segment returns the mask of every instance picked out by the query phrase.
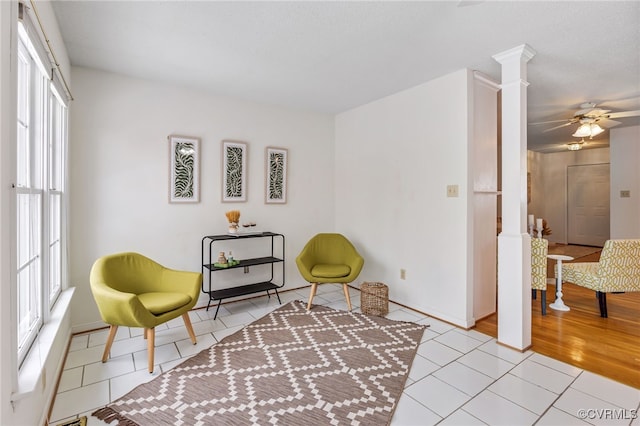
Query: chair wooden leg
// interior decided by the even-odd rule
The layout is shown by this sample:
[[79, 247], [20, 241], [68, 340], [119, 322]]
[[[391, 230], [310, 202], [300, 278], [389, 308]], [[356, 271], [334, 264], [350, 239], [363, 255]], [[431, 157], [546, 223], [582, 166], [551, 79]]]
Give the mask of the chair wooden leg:
[[343, 289], [347, 303], [348, 309], [350, 312], [352, 309], [352, 308], [349, 291], [347, 283], [343, 283]]
[[117, 325], [112, 325], [111, 324], [109, 333], [104, 352], [103, 351], [102, 361], [103, 363], [107, 361], [112, 344], [116, 335], [116, 334], [118, 327]]
[[145, 334], [147, 338], [148, 362], [148, 369], [149, 373], [153, 373], [154, 365], [154, 357], [155, 335], [155, 328], [149, 328], [145, 330]]
[[188, 312], [182, 315], [186, 328], [193, 344], [195, 345], [197, 342], [195, 334], [193, 330], [191, 322], [189, 317]]
[[546, 290], [541, 290], [541, 311], [543, 316], [546, 315]]
[[312, 283], [311, 285], [311, 289], [308, 303], [307, 307], [307, 311], [311, 309], [312, 303], [312, 301], [316, 293], [317, 289], [318, 283]]

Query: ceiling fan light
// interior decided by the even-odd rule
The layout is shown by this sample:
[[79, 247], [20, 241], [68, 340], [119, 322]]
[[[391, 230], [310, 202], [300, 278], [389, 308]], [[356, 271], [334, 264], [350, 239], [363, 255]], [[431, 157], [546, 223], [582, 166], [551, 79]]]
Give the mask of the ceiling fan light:
[[595, 124], [591, 124], [591, 133], [590, 137], [592, 137], [604, 132], [604, 129], [600, 127], [597, 123], [593, 123]]
[[582, 123], [576, 131], [572, 136], [582, 138], [587, 137], [592, 138], [601, 133], [605, 130], [596, 123]]
[[576, 143], [572, 143], [568, 144], [568, 150], [573, 151], [581, 150], [582, 148], [583, 143], [581, 142], [574, 142]]
[[587, 137], [591, 137], [591, 127], [589, 123], [585, 123], [580, 125], [576, 131], [572, 136], [577, 137], [582, 137], [580, 138]]

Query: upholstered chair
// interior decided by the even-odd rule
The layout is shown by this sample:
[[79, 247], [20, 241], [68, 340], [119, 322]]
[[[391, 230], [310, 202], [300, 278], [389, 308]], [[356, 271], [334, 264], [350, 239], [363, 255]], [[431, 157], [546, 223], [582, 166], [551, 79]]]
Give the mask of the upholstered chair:
[[313, 299], [316, 293], [318, 284], [325, 283], [342, 283], [349, 312], [352, 309], [348, 286], [352, 282], [357, 278], [364, 264], [364, 260], [349, 240], [341, 234], [333, 233], [320, 233], [313, 237], [305, 246], [302, 251], [296, 259], [296, 263], [303, 278], [311, 284], [311, 290], [307, 310], [311, 309]]
[[152, 374], [154, 366], [155, 327], [172, 319], [182, 316], [192, 343], [196, 345], [196, 338], [188, 314], [198, 300], [202, 278], [201, 273], [174, 270], [169, 269], [138, 253], [129, 252], [109, 255], [99, 258], [93, 265], [90, 275], [90, 286], [103, 321], [111, 326], [102, 359], [106, 363], [114, 339], [119, 326], [136, 327], [144, 328], [144, 336], [147, 340], [148, 356], [148, 370]]
[[547, 279], [547, 266], [548, 240], [541, 238], [531, 238], [531, 275], [532, 299], [536, 299], [537, 290], [540, 290], [541, 294], [541, 309], [542, 315], [546, 315], [546, 301]]
[[562, 277], [564, 282], [569, 282], [595, 291], [599, 304], [600, 316], [604, 318], [608, 317], [606, 301], [606, 293], [618, 293], [640, 291], [640, 239], [614, 239], [605, 241], [599, 262], [562, 263]]

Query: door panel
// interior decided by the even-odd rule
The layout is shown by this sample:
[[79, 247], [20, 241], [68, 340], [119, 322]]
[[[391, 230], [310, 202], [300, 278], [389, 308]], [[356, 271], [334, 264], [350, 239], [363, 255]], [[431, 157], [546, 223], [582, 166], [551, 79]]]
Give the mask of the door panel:
[[568, 199], [568, 244], [574, 244], [596, 246], [603, 246], [605, 241], [609, 239], [610, 227], [610, 200], [609, 196], [610, 190], [610, 164], [596, 164], [592, 165], [568, 166], [567, 171]]

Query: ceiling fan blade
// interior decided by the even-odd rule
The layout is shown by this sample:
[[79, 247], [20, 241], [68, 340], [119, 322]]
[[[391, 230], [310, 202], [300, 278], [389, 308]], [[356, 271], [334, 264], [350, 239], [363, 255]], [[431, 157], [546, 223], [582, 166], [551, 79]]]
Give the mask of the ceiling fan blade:
[[592, 110], [587, 113], [584, 114], [585, 117], [594, 118], [596, 118], [604, 115], [610, 112], [612, 110], [606, 110], [599, 108], [593, 108]]
[[541, 122], [527, 123], [530, 125], [549, 124], [554, 123], [566, 122], [568, 121], [573, 122], [573, 119], [563, 119], [561, 120], [554, 120]]
[[640, 110], [637, 110], [633, 111], [627, 111], [617, 112], [609, 114], [605, 114], [606, 118], [618, 118], [631, 117], [640, 116]]
[[607, 119], [609, 118], [602, 118], [597, 121], [598, 124], [605, 128], [610, 128], [618, 125], [623, 123], [618, 121]]
[[567, 122], [567, 123], [557, 126], [544, 130], [543, 133], [544, 133], [561, 128], [574, 124], [574, 122]]
[[595, 106], [583, 109], [581, 109], [579, 110], [574, 113], [574, 117], [584, 116], [588, 116], [590, 113], [596, 109]]

